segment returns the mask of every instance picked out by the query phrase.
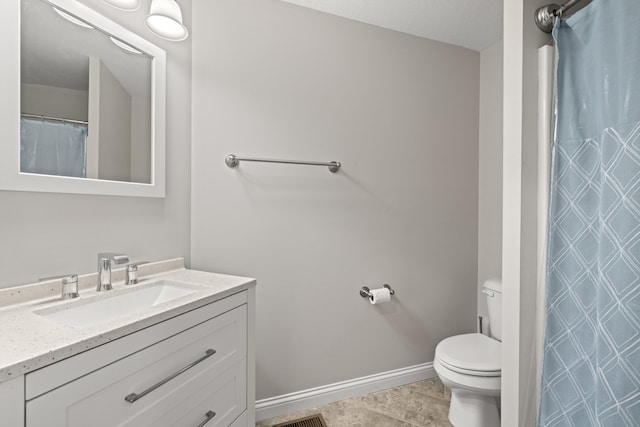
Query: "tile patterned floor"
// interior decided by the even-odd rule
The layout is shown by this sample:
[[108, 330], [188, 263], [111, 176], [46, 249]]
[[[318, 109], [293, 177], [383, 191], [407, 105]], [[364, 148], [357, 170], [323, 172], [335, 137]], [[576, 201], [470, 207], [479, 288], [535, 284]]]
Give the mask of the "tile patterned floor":
[[427, 380], [404, 386], [381, 391], [340, 401], [303, 411], [287, 414], [283, 416], [257, 422], [256, 427], [270, 427], [277, 424], [320, 412], [327, 423], [328, 427], [452, 427], [447, 418], [450, 399], [450, 394], [437, 378]]

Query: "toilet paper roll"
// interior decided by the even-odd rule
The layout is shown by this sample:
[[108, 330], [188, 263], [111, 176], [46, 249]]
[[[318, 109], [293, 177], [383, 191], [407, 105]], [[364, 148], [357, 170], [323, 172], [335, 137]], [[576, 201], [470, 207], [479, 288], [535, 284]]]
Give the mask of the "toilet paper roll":
[[390, 301], [391, 297], [390, 290], [386, 288], [381, 288], [375, 289], [370, 290], [371, 295], [370, 299], [370, 303], [375, 305], [385, 303]]

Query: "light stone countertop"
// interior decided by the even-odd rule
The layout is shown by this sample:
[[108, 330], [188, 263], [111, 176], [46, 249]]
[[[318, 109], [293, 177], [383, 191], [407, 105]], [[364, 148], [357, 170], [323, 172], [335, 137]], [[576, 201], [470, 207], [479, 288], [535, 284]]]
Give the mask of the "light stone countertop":
[[[97, 273], [79, 276], [80, 297], [64, 301], [60, 299], [61, 284], [59, 279], [0, 290], [0, 383], [67, 358], [160, 322], [255, 286], [255, 279], [185, 269], [183, 258], [140, 265], [138, 273], [140, 283], [124, 288], [124, 269], [112, 271], [113, 291], [95, 292]], [[186, 287], [193, 288], [196, 292], [129, 315], [124, 315], [108, 321], [89, 325], [67, 326], [33, 312], [52, 312], [123, 293], [132, 291], [159, 279], [164, 279], [180, 282]]]

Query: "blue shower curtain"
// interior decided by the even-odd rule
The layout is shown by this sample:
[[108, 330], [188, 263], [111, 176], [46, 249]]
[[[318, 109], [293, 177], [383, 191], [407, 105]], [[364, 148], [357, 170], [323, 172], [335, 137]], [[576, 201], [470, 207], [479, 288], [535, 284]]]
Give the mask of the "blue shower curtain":
[[22, 118], [21, 123], [20, 172], [75, 177], [86, 177], [86, 147], [87, 125], [47, 121], [34, 119]]
[[557, 87], [558, 117], [553, 151], [547, 283], [547, 317], [539, 426], [608, 426], [615, 427], [640, 426], [640, 0], [596, 0], [567, 20], [558, 20], [554, 32], [558, 52]]

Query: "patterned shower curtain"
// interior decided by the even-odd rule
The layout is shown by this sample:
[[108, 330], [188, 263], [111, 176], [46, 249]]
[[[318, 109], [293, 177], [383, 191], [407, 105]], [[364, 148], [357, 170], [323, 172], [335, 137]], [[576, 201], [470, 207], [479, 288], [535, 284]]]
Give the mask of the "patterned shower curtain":
[[554, 32], [558, 53], [557, 86], [558, 115], [552, 163], [551, 199], [547, 277], [547, 317], [540, 408], [538, 426], [609, 426], [613, 427], [640, 426], [640, 0], [596, 0], [566, 20], [558, 20]]

